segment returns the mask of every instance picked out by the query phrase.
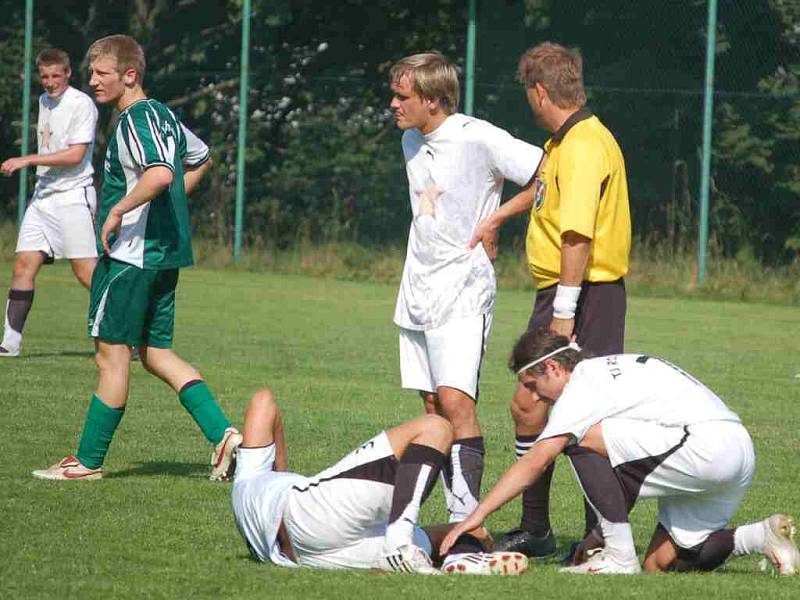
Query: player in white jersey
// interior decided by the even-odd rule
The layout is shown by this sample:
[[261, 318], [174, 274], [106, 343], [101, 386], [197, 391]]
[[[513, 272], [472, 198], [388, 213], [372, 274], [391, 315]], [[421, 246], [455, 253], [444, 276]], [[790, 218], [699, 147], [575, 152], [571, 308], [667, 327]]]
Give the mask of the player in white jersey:
[[462, 520], [477, 504], [483, 468], [484, 444], [476, 412], [479, 372], [492, 320], [496, 286], [492, 262], [496, 255], [496, 238], [485, 238], [485, 244], [469, 247], [478, 224], [499, 207], [504, 182], [508, 179], [529, 191], [543, 156], [543, 150], [517, 139], [490, 123], [457, 113], [459, 90], [457, 72], [440, 53], [433, 52], [405, 57], [391, 68], [392, 107], [398, 127], [404, 131], [402, 139], [412, 213], [406, 258], [393, 321], [400, 327], [400, 362], [402, 387], [420, 391], [427, 413], [444, 415], [454, 427], [455, 440], [443, 476], [451, 522]]
[[763, 552], [782, 575], [800, 574], [800, 554], [794, 541], [795, 527], [793, 518], [780, 514], [735, 528], [726, 528], [752, 481], [756, 465], [751, 438], [738, 417], [710, 389], [673, 364], [651, 356], [627, 354], [585, 359], [576, 345], [563, 336], [544, 330], [524, 334], [515, 345], [509, 365], [534, 400], [552, 406], [547, 426], [531, 449], [505, 474], [472, 515], [448, 534], [440, 549], [445, 552], [456, 537], [466, 529], [481, 526], [487, 516], [535, 482], [561, 452], [567, 454], [587, 500], [597, 514], [599, 526], [586, 540], [575, 564], [561, 571], [582, 574], [632, 574], [641, 572], [627, 515], [639, 498], [658, 498], [658, 524], [646, 553], [644, 569], [648, 571], [688, 570], [709, 571], [723, 564], [730, 556]]
[[[253, 396], [246, 410], [242, 444], [239, 448], [232, 494], [232, 504], [236, 525], [255, 559], [287, 567], [298, 567], [371, 569], [437, 575], [442, 572], [433, 567], [431, 555], [450, 526], [445, 525], [424, 530], [417, 525], [420, 507], [434, 485], [452, 441], [452, 428], [446, 420], [436, 415], [424, 415], [378, 434], [332, 466], [311, 477], [288, 472], [287, 448], [280, 411], [272, 393], [264, 388]], [[445, 561], [444, 572], [483, 574], [518, 574], [526, 571], [527, 557], [513, 553], [483, 553], [485, 530], [481, 529], [462, 535]]]
[[37, 57], [36, 62], [44, 93], [40, 95], [37, 134], [37, 154], [8, 158], [0, 166], [2, 174], [8, 176], [25, 167], [36, 166], [36, 186], [19, 231], [11, 284], [5, 311], [3, 340], [0, 344], [0, 357], [14, 357], [19, 355], [23, 328], [33, 302], [35, 278], [45, 261], [64, 258], [69, 259], [76, 278], [84, 287], [89, 288], [97, 254], [94, 221], [96, 198], [93, 180], [92, 157], [98, 111], [90, 97], [69, 85], [71, 73], [69, 56], [59, 49], [43, 50]]

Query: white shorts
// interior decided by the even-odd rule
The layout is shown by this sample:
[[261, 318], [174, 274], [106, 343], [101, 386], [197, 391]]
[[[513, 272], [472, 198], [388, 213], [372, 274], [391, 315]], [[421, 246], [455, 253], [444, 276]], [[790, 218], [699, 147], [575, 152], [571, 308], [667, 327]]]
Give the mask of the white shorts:
[[442, 386], [458, 389], [477, 401], [480, 369], [492, 323], [492, 314], [488, 314], [451, 320], [438, 328], [420, 331], [401, 328], [399, 337], [401, 381], [403, 388], [435, 393]]
[[[283, 519], [297, 563], [302, 566], [322, 568], [358, 568], [367, 569], [375, 567], [382, 555], [385, 531], [390, 513], [398, 462], [394, 455], [386, 433], [382, 432], [355, 450], [331, 467], [310, 478], [307, 485], [292, 488], [289, 492]], [[431, 553], [430, 539], [421, 528], [415, 527], [414, 543]]]
[[96, 208], [96, 195], [94, 187], [88, 186], [64, 192], [53, 193], [43, 197], [34, 196], [25, 213], [19, 232], [16, 252], [39, 251], [54, 259], [97, 258], [96, 234], [94, 219]]
[[[658, 498], [659, 520], [679, 547], [691, 548], [705, 541], [711, 533], [726, 527], [751, 484], [755, 470], [755, 456], [751, 438], [743, 425], [734, 422], [716, 421], [691, 425], [686, 428], [666, 427], [653, 423], [624, 419], [604, 419], [602, 423], [602, 431], [610, 462], [618, 473], [623, 472], [642, 481], [638, 498]], [[646, 467], [651, 458], [658, 465], [653, 468]]]

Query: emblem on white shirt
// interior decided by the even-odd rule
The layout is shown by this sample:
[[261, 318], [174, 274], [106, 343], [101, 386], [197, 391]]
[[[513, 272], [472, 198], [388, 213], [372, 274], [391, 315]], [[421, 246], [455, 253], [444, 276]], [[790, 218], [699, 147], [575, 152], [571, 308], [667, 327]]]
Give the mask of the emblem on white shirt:
[[435, 219], [436, 204], [439, 198], [444, 192], [444, 191], [436, 186], [433, 182], [429, 182], [423, 190], [415, 192], [420, 199], [418, 210], [418, 216], [429, 215]]

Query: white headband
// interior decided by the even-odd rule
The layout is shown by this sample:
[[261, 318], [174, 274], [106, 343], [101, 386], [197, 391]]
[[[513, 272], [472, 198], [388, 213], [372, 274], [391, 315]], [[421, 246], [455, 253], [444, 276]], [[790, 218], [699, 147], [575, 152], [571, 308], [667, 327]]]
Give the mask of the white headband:
[[576, 342], [571, 342], [567, 345], [559, 348], [543, 356], [536, 359], [520, 368], [517, 372], [518, 375], [540, 363], [549, 358], [566, 350], [570, 349], [578, 351], [582, 350]]

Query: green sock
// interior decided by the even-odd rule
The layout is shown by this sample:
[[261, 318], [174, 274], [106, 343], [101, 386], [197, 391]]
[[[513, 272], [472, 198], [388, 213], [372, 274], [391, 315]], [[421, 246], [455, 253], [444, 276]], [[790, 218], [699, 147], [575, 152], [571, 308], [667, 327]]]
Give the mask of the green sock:
[[85, 421], [76, 457], [86, 468], [95, 469], [102, 466], [115, 431], [124, 414], [124, 408], [112, 408], [102, 402], [98, 395], [93, 395]]
[[180, 402], [190, 414], [209, 441], [215, 445], [221, 441], [227, 428], [230, 427], [230, 423], [220, 408], [206, 383], [201, 380], [194, 380], [183, 386], [179, 393]]

